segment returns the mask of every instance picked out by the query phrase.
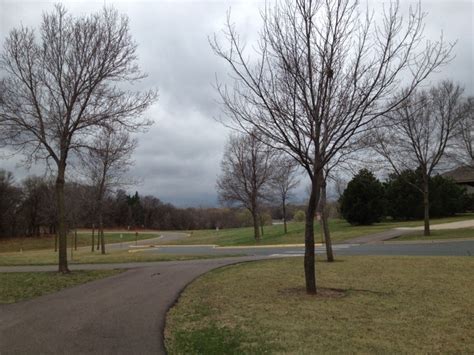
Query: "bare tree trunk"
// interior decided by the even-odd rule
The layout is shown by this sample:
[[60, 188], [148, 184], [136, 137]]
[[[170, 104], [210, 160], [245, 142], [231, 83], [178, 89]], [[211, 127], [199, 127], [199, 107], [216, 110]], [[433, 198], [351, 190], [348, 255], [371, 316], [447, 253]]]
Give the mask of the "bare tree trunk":
[[105, 238], [103, 228], [101, 228], [101, 239], [100, 237], [101, 243], [101, 254], [105, 255], [106, 254], [105, 245]]
[[92, 224], [92, 228], [91, 243], [91, 252], [94, 252], [95, 240], [95, 226], [96, 225]]
[[106, 254], [105, 247], [105, 241], [103, 227], [103, 221], [102, 208], [100, 205], [99, 210], [99, 220], [100, 236], [101, 254]]
[[[306, 213], [305, 230], [305, 249], [304, 264], [305, 276], [306, 292], [309, 294], [316, 294], [317, 291], [316, 286], [315, 258], [314, 227], [314, 216], [316, 211], [319, 198], [319, 188], [316, 181], [312, 181], [311, 193], [310, 196]], [[312, 180], [316, 180], [315, 176]]]
[[327, 261], [332, 262], [334, 261], [334, 257], [332, 248], [332, 244], [328, 222], [328, 215], [326, 205], [327, 200], [326, 197], [326, 181], [327, 180], [323, 179], [321, 187], [321, 195], [320, 199], [321, 209], [321, 221], [326, 249]]
[[97, 237], [97, 243], [96, 250], [99, 250], [100, 249], [101, 233], [101, 227], [100, 222], [98, 227], [97, 234], [98, 232]]
[[259, 224], [258, 213], [255, 211], [257, 210], [252, 210], [251, 212], [253, 220], [254, 233], [254, 237], [257, 242], [261, 241], [260, 240], [260, 235]]
[[74, 259], [73, 260], [74, 255], [73, 253], [74, 247], [73, 249], [74, 245], [74, 235], [68, 231], [68, 234], [72, 235], [71, 236], [70, 253], [70, 260], [73, 261]]
[[54, 251], [57, 252], [58, 250], [58, 234], [57, 230], [54, 234]]
[[426, 172], [424, 170], [423, 173], [423, 194], [424, 216], [424, 236], [430, 236], [429, 207], [429, 178]]
[[260, 213], [259, 220], [260, 218], [260, 223], [261, 237], [265, 236], [264, 235], [264, 220], [262, 215]]
[[282, 205], [283, 222], [284, 226], [284, 233], [287, 234], [287, 226], [286, 209], [286, 201], [284, 197], [283, 196]]
[[59, 245], [59, 256], [58, 271], [61, 273], [69, 273], [68, 265], [67, 260], [67, 239], [65, 215], [65, 199], [64, 195], [65, 175], [65, 171], [66, 165], [62, 161], [58, 166], [58, 173], [55, 186], [57, 202], [58, 214], [58, 223]]
[[77, 250], [77, 230], [75, 227], [74, 234], [74, 250], [78, 251]]

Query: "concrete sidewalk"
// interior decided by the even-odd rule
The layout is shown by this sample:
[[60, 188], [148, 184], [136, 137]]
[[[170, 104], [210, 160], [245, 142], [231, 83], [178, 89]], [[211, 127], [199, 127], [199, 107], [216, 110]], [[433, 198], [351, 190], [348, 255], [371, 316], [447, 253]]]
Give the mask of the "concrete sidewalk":
[[[470, 228], [474, 228], [474, 220], [466, 220], [464, 221], [453, 222], [447, 223], [430, 225], [430, 229], [433, 230], [440, 230], [457, 229]], [[424, 226], [421, 226], [417, 227], [403, 227], [397, 228], [397, 230], [408, 231], [419, 231], [424, 229]]]
[[[352, 244], [358, 244], [373, 243], [382, 242], [396, 238], [400, 237], [400, 236], [412, 234], [423, 230], [425, 226], [419, 226], [417, 227], [401, 227], [382, 232], [359, 237], [354, 238], [343, 242], [345, 243]], [[468, 220], [464, 221], [430, 225], [430, 230], [446, 230], [455, 229], [470, 228], [474, 228], [474, 220]], [[473, 235], [474, 237], [474, 230]]]

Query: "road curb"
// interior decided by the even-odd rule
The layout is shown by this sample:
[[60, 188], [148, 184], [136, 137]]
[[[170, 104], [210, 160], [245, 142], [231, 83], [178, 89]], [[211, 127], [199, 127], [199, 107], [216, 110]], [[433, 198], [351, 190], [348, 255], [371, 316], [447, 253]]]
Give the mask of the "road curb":
[[[152, 244], [154, 245], [144, 245], [130, 246], [131, 249], [137, 249], [160, 248], [188, 248], [205, 247], [209, 247], [215, 249], [238, 249], [261, 248], [277, 248], [300, 247], [305, 247], [305, 244], [288, 244], [266, 245], [253, 245], [231, 246], [220, 246], [213, 244], [203, 244], [181, 245], [183, 244], [177, 245], [164, 245], [156, 244], [158, 245]], [[319, 243], [315, 243], [315, 247], [319, 247], [325, 244]]]
[[[298, 247], [305, 247], [305, 244], [279, 244], [277, 245], [256, 245], [236, 246], [216, 246], [215, 249], [240, 249], [259, 248], [277, 248]], [[315, 243], [315, 247], [324, 245], [321, 243]]]

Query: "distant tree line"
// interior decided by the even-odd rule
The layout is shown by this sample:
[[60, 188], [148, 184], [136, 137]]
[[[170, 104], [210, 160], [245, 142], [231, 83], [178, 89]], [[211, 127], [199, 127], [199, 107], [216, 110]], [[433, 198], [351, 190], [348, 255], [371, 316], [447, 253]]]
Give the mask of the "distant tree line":
[[[424, 205], [423, 192], [417, 187], [423, 185], [423, 172], [419, 170], [405, 170], [399, 174], [391, 174], [386, 182], [381, 182], [368, 169], [362, 169], [348, 184], [340, 199], [340, 208], [342, 216], [350, 223], [365, 225], [381, 221], [384, 217], [390, 217], [396, 220], [407, 220], [422, 219], [424, 215]], [[474, 210], [474, 195], [468, 194], [464, 188], [458, 185], [452, 180], [438, 175], [429, 178], [429, 187], [431, 192], [429, 196], [429, 212], [431, 217], [445, 217], [464, 212]]]
[[[248, 212], [240, 208], [179, 208], [169, 203], [164, 202], [155, 196], [147, 195], [142, 196], [137, 192], [130, 194], [121, 189], [106, 192], [103, 201], [103, 224], [105, 228], [117, 228], [132, 229], [185, 230], [242, 227], [252, 225], [252, 219]], [[0, 237], [33, 237], [56, 234], [58, 220], [54, 180], [49, 178], [34, 176], [30, 176], [20, 182], [16, 182], [12, 173], [0, 169]], [[95, 222], [96, 190], [94, 186], [81, 183], [69, 182], [65, 184], [66, 223], [69, 230], [76, 228], [91, 228]], [[274, 206], [268, 205], [262, 209], [263, 219], [266, 224], [270, 223], [271, 219], [282, 219], [281, 205], [275, 204]], [[303, 207], [288, 204], [286, 214], [287, 218], [292, 219], [295, 211]]]

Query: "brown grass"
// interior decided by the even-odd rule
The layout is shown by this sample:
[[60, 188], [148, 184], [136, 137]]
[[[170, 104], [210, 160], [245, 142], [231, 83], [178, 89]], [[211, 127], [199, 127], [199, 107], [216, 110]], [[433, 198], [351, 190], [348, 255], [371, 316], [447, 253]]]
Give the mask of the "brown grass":
[[317, 262], [317, 269], [320, 297], [309, 296], [304, 291], [303, 261], [300, 257], [243, 264], [216, 270], [200, 278], [185, 290], [178, 303], [167, 315], [166, 344], [170, 354], [220, 353], [289, 353], [294, 354], [341, 353], [474, 353], [474, 287], [473, 282], [474, 259], [466, 257], [344, 257], [340, 263]]

